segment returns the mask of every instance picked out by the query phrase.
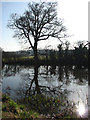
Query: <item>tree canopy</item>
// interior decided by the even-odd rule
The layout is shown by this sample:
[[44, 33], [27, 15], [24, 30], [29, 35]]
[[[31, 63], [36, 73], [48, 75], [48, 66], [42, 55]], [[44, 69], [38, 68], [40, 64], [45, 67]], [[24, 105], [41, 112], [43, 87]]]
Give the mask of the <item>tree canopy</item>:
[[8, 25], [8, 27], [15, 30], [15, 34], [14, 37], [18, 37], [20, 39], [24, 39], [29, 42], [30, 46], [34, 49], [34, 45], [32, 44], [31, 37], [35, 38], [34, 39], [34, 44], [38, 42], [39, 41], [48, 39], [50, 37], [54, 37], [59, 39], [65, 36], [65, 34], [61, 34], [62, 32], [66, 30], [65, 27], [64, 25], [63, 27], [63, 22], [60, 18], [58, 21], [57, 14], [57, 3], [55, 2], [51, 2], [45, 3], [47, 2], [43, 2], [39, 3], [29, 3], [28, 6], [28, 10], [26, 10], [24, 14], [20, 16], [17, 14], [16, 13], [11, 15], [11, 20], [9, 20]]

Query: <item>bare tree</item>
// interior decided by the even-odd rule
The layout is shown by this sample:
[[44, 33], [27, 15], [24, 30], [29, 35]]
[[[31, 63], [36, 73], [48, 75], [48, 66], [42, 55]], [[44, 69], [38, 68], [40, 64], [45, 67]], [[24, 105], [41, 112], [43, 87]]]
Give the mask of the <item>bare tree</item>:
[[[8, 23], [8, 27], [15, 30], [15, 34], [14, 37], [18, 37], [20, 39], [24, 39], [24, 42], [28, 42], [29, 43], [31, 48], [33, 49], [34, 53], [34, 57], [35, 63], [36, 63], [38, 59], [37, 48], [38, 42], [42, 40], [46, 40], [50, 37], [58, 38], [60, 41], [60, 37], [61, 38], [65, 37], [64, 31], [66, 31], [66, 29], [64, 25], [63, 27], [63, 22], [62, 20], [57, 18], [57, 3], [55, 2], [51, 2], [45, 3], [47, 2], [42, 2], [40, 3], [29, 3], [28, 6], [29, 9], [26, 11], [25, 12], [22, 16], [20, 16], [17, 14], [16, 13], [11, 15], [11, 18]], [[32, 37], [34, 41], [33, 43], [32, 41]]]
[[[37, 50], [38, 42], [42, 40], [46, 40], [51, 37], [58, 38], [59, 40], [64, 37], [65, 37], [64, 31], [66, 31], [65, 27], [63, 26], [63, 22], [60, 18], [58, 21], [57, 14], [57, 3], [55, 2], [51, 2], [45, 3], [47, 2], [43, 2], [39, 3], [29, 3], [28, 6], [28, 10], [24, 12], [24, 14], [20, 16], [17, 14], [13, 14], [11, 15], [11, 19], [8, 23], [8, 26], [9, 28], [14, 30], [15, 32], [14, 38], [15, 37], [17, 37], [22, 40], [26, 43], [28, 42], [30, 46], [33, 50], [34, 54], [34, 75], [35, 75], [34, 79], [36, 86], [39, 86], [38, 79], [38, 55]], [[37, 88], [37, 93], [40, 93], [39, 87], [35, 87]], [[32, 40], [33, 38], [33, 42]]]

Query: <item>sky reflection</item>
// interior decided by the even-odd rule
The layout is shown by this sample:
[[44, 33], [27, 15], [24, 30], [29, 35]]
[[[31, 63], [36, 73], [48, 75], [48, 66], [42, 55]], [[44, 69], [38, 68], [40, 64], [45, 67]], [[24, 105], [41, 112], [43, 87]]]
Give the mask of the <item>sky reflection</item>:
[[77, 106], [77, 112], [79, 116], [83, 118], [88, 117], [88, 108], [85, 104], [81, 102], [81, 104], [80, 102]]
[[[42, 93], [47, 95], [50, 96], [58, 97], [61, 96], [61, 92], [66, 98], [67, 96], [67, 100], [73, 103], [74, 103], [73, 110], [78, 116], [79, 117], [83, 118], [87, 118], [88, 116], [88, 92], [88, 73], [86, 69], [77, 69], [76, 67], [72, 69], [72, 67], [68, 67], [60, 66], [62, 67], [57, 66], [54, 68], [51, 66], [40, 66], [38, 72], [38, 82]], [[26, 93], [26, 90], [29, 89], [30, 84], [31, 84], [34, 77], [34, 68], [30, 66], [19, 66], [7, 65], [6, 67], [5, 65], [2, 71], [3, 75], [3, 82], [2, 87], [3, 85], [3, 91], [4, 93], [7, 92], [7, 87], [9, 86], [12, 90], [10, 91], [9, 89], [10, 95], [10, 97], [16, 100], [24, 96], [24, 93]], [[31, 94], [32, 94], [35, 88], [35, 83], [33, 83], [32, 86], [31, 90]], [[82, 77], [82, 81], [81, 79]]]
[[77, 110], [80, 116], [84, 115], [85, 113], [85, 108], [84, 104], [80, 103]]

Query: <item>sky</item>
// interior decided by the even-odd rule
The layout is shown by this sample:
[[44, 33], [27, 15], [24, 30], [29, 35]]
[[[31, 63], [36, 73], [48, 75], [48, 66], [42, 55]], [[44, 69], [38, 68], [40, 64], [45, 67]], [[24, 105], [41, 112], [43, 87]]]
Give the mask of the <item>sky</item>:
[[[62, 40], [67, 40], [72, 44], [70, 45], [74, 45], [74, 43], [80, 40], [88, 41], [88, 0], [31, 0], [35, 2], [40, 1], [46, 1], [44, 2], [53, 1], [57, 1], [58, 3], [58, 9], [57, 7], [58, 16], [59, 18], [63, 18], [64, 19], [63, 24], [66, 26], [67, 30], [67, 34], [71, 36]], [[13, 39], [14, 31], [7, 28], [8, 20], [10, 20], [10, 15], [13, 13], [18, 13], [20, 15], [27, 9], [28, 9], [27, 5], [29, 1], [27, 0], [19, 0], [21, 1], [15, 0], [3, 0], [1, 1], [0, 2], [0, 20], [1, 18], [0, 27], [1, 28], [0, 31], [1, 35], [0, 36], [0, 47], [2, 47], [4, 51], [17, 51], [25, 48], [24, 46], [19, 43], [18, 39], [14, 38]], [[39, 42], [38, 47], [39, 48], [46, 48], [49, 44], [50, 46], [51, 44], [52, 48], [57, 48], [57, 45], [61, 43], [56, 39], [54, 40], [51, 39], [49, 40]]]

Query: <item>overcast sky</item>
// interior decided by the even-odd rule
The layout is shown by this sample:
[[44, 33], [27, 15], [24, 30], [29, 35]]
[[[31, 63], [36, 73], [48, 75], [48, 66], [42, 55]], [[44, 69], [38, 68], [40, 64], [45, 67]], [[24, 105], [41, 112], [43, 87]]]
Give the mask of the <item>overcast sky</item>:
[[[31, 0], [34, 1], [57, 1], [58, 3], [58, 14], [59, 18], [63, 18], [64, 20], [64, 25], [66, 26], [68, 35], [72, 35], [72, 37], [66, 39], [69, 40], [71, 44], [74, 44], [76, 41], [83, 40], [87, 41], [88, 39], [88, 0]], [[28, 0], [26, 1], [22, 0], [18, 2], [17, 1], [19, 0], [13, 0], [8, 2], [0, 2], [0, 12], [3, 14], [0, 14], [0, 18], [2, 22], [1, 24], [0, 22], [0, 27], [2, 24], [2, 32], [0, 38], [0, 46], [6, 51], [14, 51], [22, 49], [23, 46], [19, 44], [18, 40], [14, 38], [13, 39], [14, 32], [11, 30], [7, 28], [7, 24], [9, 19], [10, 19], [10, 15], [13, 13], [17, 13], [20, 14], [24, 13], [25, 10], [28, 9], [27, 4], [28, 4]], [[48, 40], [46, 41], [40, 42], [38, 46], [40, 48], [45, 48], [48, 44], [53, 46], [54, 49], [59, 43], [59, 41], [57, 40]], [[2, 11], [1, 9], [2, 6]]]

